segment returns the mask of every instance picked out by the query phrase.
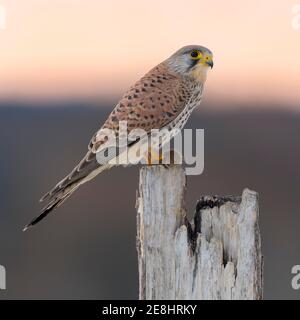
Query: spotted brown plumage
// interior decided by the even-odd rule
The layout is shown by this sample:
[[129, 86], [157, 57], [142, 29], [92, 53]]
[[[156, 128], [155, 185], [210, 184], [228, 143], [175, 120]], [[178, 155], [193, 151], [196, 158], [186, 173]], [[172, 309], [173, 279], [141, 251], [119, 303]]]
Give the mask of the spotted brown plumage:
[[[109, 162], [99, 164], [95, 155], [104, 150], [108, 147], [107, 137], [103, 133], [103, 129], [111, 129], [118, 135], [120, 121], [127, 121], [128, 134], [135, 129], [142, 129], [148, 134], [154, 129], [171, 129], [175, 128], [182, 129], [194, 108], [200, 103], [204, 84], [206, 79], [207, 70], [213, 66], [211, 51], [206, 48], [201, 46], [194, 45], [184, 47], [176, 52], [170, 57], [155, 67], [151, 70], [131, 87], [127, 91], [113, 110], [99, 131], [96, 132], [89, 144], [87, 154], [73, 170], [51, 190], [42, 197], [41, 201], [47, 200], [48, 204], [43, 208], [39, 216], [32, 220], [24, 229], [24, 230], [40, 221], [54, 209], [59, 206], [82, 184], [93, 178], [101, 172], [114, 166]], [[136, 143], [130, 142], [129, 149]]]

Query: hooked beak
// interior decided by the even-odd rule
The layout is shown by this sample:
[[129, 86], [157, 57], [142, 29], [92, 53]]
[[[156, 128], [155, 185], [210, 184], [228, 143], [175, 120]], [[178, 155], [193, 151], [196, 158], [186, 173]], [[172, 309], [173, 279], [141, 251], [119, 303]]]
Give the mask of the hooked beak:
[[209, 66], [212, 70], [214, 63], [213, 64], [213, 59], [212, 55], [205, 55], [207, 56], [203, 57], [203, 64]]
[[214, 64], [213, 61], [207, 61], [206, 64], [210, 67], [211, 67], [212, 70]]

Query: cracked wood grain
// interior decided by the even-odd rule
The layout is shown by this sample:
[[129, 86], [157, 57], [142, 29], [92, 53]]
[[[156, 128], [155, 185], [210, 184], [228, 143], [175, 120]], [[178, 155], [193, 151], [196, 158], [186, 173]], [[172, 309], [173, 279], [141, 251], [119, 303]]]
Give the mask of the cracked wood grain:
[[204, 196], [198, 201], [193, 220], [188, 222], [184, 205], [186, 188], [186, 177], [183, 169], [179, 166], [172, 166], [167, 169], [162, 166], [143, 167], [140, 171], [139, 193], [137, 199], [137, 242], [139, 273], [139, 299], [195, 299], [199, 300], [214, 299], [227, 299], [231, 300], [248, 299], [262, 299], [263, 291], [261, 242], [258, 221], [258, 196], [256, 192], [245, 189], [241, 196]]

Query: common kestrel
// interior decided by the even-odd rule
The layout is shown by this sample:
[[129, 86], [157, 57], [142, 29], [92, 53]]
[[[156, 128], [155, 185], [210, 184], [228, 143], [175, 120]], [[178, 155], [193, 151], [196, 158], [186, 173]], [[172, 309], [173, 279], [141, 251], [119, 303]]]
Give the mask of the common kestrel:
[[[24, 231], [37, 223], [47, 216], [52, 210], [59, 206], [82, 184], [92, 179], [101, 172], [114, 166], [109, 158], [99, 163], [98, 155], [107, 149], [107, 137], [103, 134], [103, 130], [108, 129], [113, 130], [118, 135], [120, 121], [127, 121], [128, 132], [134, 129], [142, 129], [148, 134], [153, 129], [171, 129], [175, 128], [182, 129], [187, 121], [193, 110], [200, 103], [208, 69], [213, 67], [213, 56], [211, 51], [203, 46], [191, 45], [182, 48], [147, 73], [126, 92], [110, 114], [100, 130], [95, 133], [89, 144], [87, 154], [73, 170], [50, 191], [42, 197], [41, 201], [47, 200], [48, 204], [42, 209], [40, 215], [35, 218], [23, 229]], [[130, 141], [128, 145], [128, 150], [135, 147], [138, 142]]]

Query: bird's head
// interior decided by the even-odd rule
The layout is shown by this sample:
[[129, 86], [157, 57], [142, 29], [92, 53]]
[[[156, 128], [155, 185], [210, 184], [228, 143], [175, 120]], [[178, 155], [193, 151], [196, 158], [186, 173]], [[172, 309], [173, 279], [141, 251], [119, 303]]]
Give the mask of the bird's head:
[[202, 46], [196, 45], [189, 45], [191, 46], [186, 46], [180, 49], [176, 52], [170, 57], [166, 60], [169, 67], [172, 71], [181, 75], [189, 77], [197, 81], [204, 83], [206, 79], [207, 71], [213, 67], [213, 56], [212, 52], [208, 49]]

